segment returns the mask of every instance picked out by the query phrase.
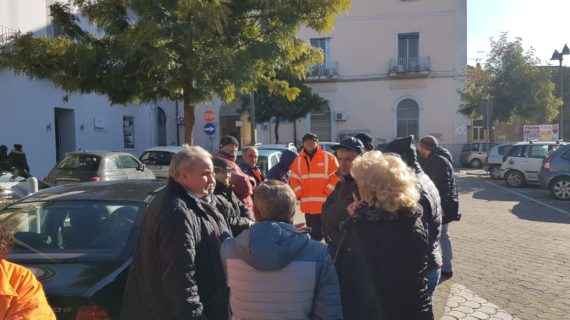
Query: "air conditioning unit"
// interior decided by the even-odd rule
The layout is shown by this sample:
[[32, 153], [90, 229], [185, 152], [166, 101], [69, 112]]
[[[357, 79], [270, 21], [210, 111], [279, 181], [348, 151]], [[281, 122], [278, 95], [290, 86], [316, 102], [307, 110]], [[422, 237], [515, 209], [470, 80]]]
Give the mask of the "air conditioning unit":
[[337, 112], [335, 117], [336, 121], [347, 121], [348, 119], [348, 114], [345, 112]]

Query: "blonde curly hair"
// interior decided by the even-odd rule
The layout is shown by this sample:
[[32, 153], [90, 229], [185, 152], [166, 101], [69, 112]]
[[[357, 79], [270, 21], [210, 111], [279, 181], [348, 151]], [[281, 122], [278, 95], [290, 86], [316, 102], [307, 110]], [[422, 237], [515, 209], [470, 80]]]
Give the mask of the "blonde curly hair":
[[389, 154], [383, 154], [379, 151], [370, 151], [355, 159], [352, 164], [351, 170], [351, 174], [357, 183], [361, 199], [366, 202], [369, 206], [385, 210], [391, 212], [396, 212], [400, 207], [411, 208], [416, 206], [420, 197], [417, 185], [417, 180], [415, 175], [398, 156]]

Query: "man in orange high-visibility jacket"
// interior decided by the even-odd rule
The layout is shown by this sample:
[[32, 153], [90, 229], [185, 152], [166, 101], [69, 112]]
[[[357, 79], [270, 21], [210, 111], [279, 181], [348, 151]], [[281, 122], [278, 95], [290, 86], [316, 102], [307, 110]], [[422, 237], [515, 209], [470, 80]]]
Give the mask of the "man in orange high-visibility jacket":
[[312, 133], [308, 133], [303, 136], [303, 149], [290, 167], [291, 172], [290, 181], [290, 185], [296, 196], [301, 202], [301, 210], [305, 215], [306, 225], [311, 228], [310, 234], [312, 239], [319, 241], [323, 238], [321, 223], [322, 206], [329, 194], [332, 193], [338, 180], [336, 173], [339, 166], [336, 158], [331, 154], [323, 150], [318, 143], [318, 137]]

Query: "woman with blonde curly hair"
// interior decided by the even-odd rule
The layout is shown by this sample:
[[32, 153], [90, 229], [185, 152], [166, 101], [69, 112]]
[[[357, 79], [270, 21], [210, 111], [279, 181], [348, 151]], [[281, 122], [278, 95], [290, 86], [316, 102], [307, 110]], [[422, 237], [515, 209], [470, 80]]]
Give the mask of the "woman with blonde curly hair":
[[342, 224], [343, 236], [337, 254], [336, 265], [340, 282], [344, 319], [381, 319], [416, 320], [433, 319], [431, 303], [427, 290], [427, 256], [429, 252], [427, 235], [421, 222], [422, 210], [418, 202], [420, 196], [417, 187], [415, 175], [398, 156], [385, 155], [378, 151], [371, 151], [356, 159], [352, 164], [351, 173], [358, 186], [360, 200], [355, 201], [348, 209], [353, 215]]

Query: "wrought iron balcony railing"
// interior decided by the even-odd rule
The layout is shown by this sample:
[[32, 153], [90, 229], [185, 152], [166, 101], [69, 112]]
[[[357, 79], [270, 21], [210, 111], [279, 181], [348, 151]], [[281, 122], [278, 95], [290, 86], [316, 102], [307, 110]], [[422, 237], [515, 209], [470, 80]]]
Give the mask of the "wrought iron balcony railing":
[[389, 70], [389, 75], [397, 77], [402, 76], [423, 76], [428, 75], [430, 71], [431, 63], [430, 57], [409, 57], [405, 58], [394, 58], [390, 59]]
[[4, 26], [0, 25], [0, 45], [2, 45], [6, 43], [12, 35], [16, 34], [18, 31]]
[[338, 63], [336, 62], [327, 62], [324, 64], [318, 64], [310, 68], [308, 79], [326, 79], [337, 78], [338, 76]]

